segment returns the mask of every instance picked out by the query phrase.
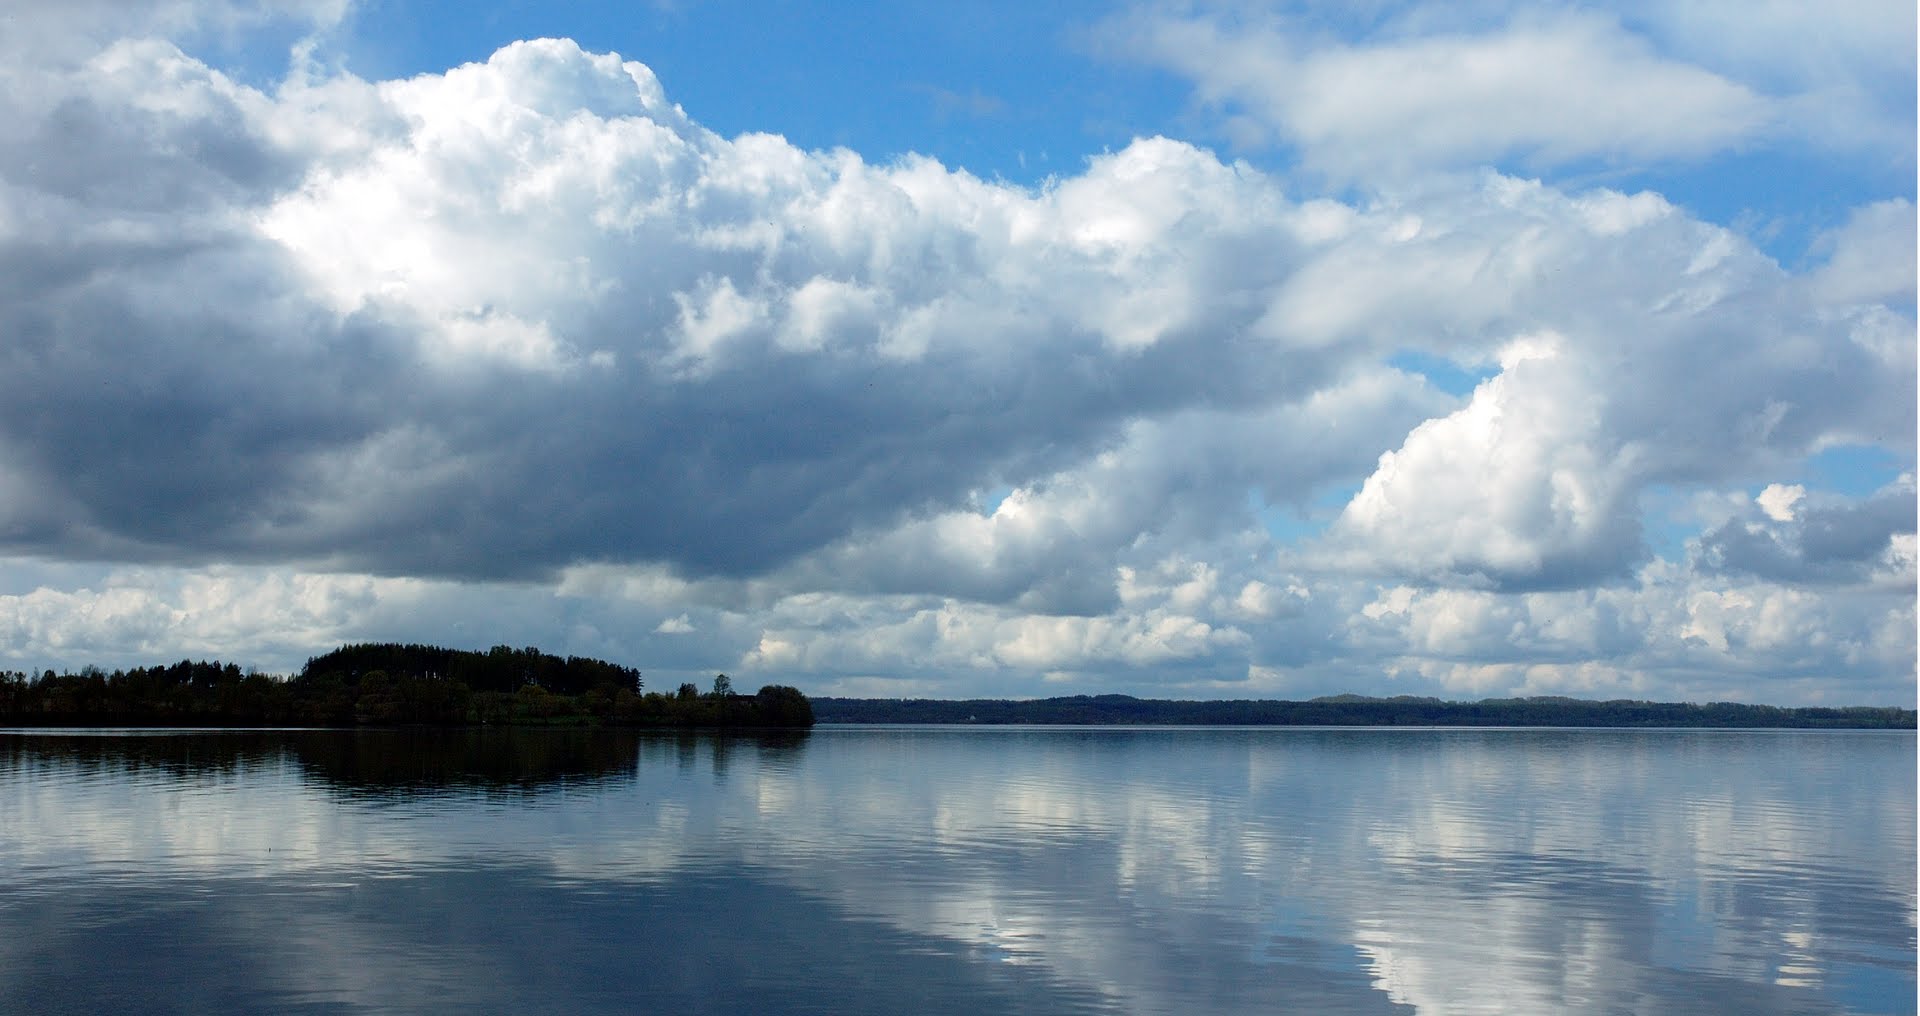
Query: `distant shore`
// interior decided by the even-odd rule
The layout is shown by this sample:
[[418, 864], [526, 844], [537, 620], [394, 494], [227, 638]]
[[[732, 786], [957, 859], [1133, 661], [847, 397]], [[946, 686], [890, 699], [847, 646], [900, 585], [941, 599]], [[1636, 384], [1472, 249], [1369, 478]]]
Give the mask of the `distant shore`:
[[1301, 701], [1271, 700], [1155, 700], [1114, 694], [1027, 700], [878, 699], [822, 697], [810, 699], [818, 723], [1020, 724], [1071, 725], [1575, 727], [1645, 728], [1916, 729], [1916, 710], [1893, 707], [1781, 707], [1735, 703], [1668, 703], [1627, 700], [1594, 701], [1557, 697], [1518, 698], [1460, 702], [1420, 697], [1375, 698], [1347, 695]]

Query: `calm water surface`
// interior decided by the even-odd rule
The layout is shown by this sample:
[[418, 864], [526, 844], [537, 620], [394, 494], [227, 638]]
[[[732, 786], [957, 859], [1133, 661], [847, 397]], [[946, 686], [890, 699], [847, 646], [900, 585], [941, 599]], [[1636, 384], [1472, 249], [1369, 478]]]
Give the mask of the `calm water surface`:
[[1915, 1011], [1916, 741], [1911, 733], [1496, 730], [827, 728], [779, 739], [515, 732], [0, 733], [0, 1012], [699, 1012], [1910, 1013]]

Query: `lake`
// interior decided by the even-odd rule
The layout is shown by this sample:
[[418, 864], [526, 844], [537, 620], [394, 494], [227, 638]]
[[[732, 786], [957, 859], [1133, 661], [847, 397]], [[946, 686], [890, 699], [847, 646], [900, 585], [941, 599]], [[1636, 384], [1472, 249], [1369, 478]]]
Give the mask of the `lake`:
[[573, 731], [0, 732], [0, 1012], [1360, 1013], [1914, 1013], [1916, 1007], [1916, 738], [1911, 732], [829, 727], [767, 738]]

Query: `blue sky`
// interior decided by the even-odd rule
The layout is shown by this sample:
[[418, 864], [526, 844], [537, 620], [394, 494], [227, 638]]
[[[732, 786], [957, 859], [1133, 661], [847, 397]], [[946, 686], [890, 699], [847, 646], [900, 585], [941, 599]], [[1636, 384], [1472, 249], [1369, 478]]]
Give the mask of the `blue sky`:
[[0, 255], [27, 284], [0, 288], [10, 370], [0, 400], [0, 668], [216, 656], [283, 670], [342, 641], [511, 642], [632, 662], [668, 683], [717, 671], [833, 694], [1297, 696], [1341, 692], [1911, 703], [1914, 666], [1914, 11], [1898, 2], [1846, 6], [1126, 3], [839, 6], [725, 3], [443, 4], [329, 0], [28, 4], [14, 15], [0, 87]]

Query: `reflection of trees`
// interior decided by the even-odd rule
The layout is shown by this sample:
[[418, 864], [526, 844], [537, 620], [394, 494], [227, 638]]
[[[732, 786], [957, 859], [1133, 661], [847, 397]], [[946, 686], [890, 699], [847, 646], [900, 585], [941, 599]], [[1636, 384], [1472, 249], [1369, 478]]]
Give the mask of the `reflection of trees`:
[[594, 784], [631, 777], [641, 763], [644, 746], [672, 739], [684, 758], [703, 742], [710, 742], [717, 774], [724, 768], [723, 754], [750, 743], [764, 752], [796, 752], [808, 737], [805, 731], [761, 735], [664, 733], [604, 728], [425, 728], [401, 730], [315, 731], [289, 732], [288, 743], [306, 775], [339, 789], [374, 794], [431, 794], [470, 789], [492, 792], [535, 792], [561, 785]]
[[674, 737], [675, 754], [679, 771], [683, 774], [691, 774], [696, 766], [699, 737], [689, 733], [684, 733]]
[[647, 756], [656, 761], [671, 760], [682, 774], [689, 775], [697, 771], [699, 759], [703, 751], [707, 754], [711, 772], [717, 780], [724, 781], [739, 752], [750, 747], [753, 752], [753, 765], [765, 768], [787, 769], [798, 759], [811, 736], [808, 730], [759, 729], [748, 732], [651, 732], [638, 735], [647, 746]]
[[754, 732], [749, 735], [736, 735], [727, 739], [737, 743], [750, 743], [756, 748], [762, 763], [773, 762], [784, 765], [798, 758], [812, 733], [806, 729], [768, 729]]
[[159, 775], [185, 780], [217, 776], [272, 763], [283, 751], [285, 735], [277, 732], [249, 731], [214, 734], [0, 734], [0, 772], [21, 772], [48, 765], [69, 766], [89, 774], [113, 772], [118, 773]]
[[307, 776], [337, 789], [368, 794], [432, 794], [455, 790], [529, 792], [560, 783], [596, 783], [631, 775], [637, 763], [639, 738], [631, 733], [585, 729], [425, 729], [292, 732], [287, 735], [287, 746]]
[[724, 777], [730, 755], [750, 746], [765, 759], [796, 755], [806, 743], [807, 731], [783, 731], [748, 735], [665, 733], [603, 728], [412, 728], [396, 729], [263, 731], [109, 735], [35, 734], [0, 735], [0, 772], [27, 772], [51, 764], [102, 773], [149, 773], [187, 782], [292, 759], [307, 778], [344, 792], [374, 795], [427, 795], [466, 790], [528, 794], [561, 785], [596, 784], [630, 777], [641, 763], [643, 745], [673, 743], [686, 768], [706, 741], [716, 777]]

